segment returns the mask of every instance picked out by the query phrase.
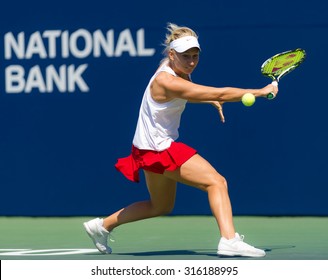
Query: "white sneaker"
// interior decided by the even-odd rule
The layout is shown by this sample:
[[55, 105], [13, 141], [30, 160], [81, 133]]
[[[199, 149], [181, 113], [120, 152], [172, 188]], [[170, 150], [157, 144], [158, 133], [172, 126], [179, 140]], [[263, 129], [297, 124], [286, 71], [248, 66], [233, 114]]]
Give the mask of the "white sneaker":
[[89, 236], [92, 240], [94, 244], [99, 251], [104, 254], [110, 254], [112, 253], [112, 249], [107, 245], [107, 240], [110, 233], [103, 227], [103, 219], [96, 218], [96, 219], [91, 220], [83, 224], [86, 231]]
[[235, 256], [256, 257], [264, 257], [266, 254], [264, 250], [258, 249], [244, 242], [244, 236], [242, 235], [240, 236], [237, 232], [234, 239], [229, 239], [229, 240], [223, 237], [220, 240], [217, 253], [220, 256]]

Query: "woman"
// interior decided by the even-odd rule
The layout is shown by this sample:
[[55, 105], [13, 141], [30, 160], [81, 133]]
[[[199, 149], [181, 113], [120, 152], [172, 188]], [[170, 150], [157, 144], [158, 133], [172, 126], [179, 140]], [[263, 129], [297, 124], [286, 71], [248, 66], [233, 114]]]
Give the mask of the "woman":
[[190, 75], [198, 64], [200, 48], [197, 36], [194, 31], [186, 27], [180, 27], [174, 24], [169, 24], [167, 28], [169, 32], [166, 36], [166, 56], [150, 81], [145, 91], [140, 109], [139, 117], [133, 141], [132, 152], [130, 156], [119, 159], [116, 165], [117, 170], [121, 171], [127, 178], [135, 182], [139, 182], [139, 169], [143, 169], [150, 197], [149, 201], [142, 201], [134, 203], [122, 209], [103, 219], [97, 218], [83, 224], [85, 229], [100, 252], [106, 254], [112, 253], [107, 243], [107, 239], [113, 229], [118, 226], [126, 223], [167, 214], [172, 211], [175, 201], [177, 182], [191, 186], [207, 192], [210, 208], [217, 222], [221, 236], [218, 246], [218, 255], [260, 257], [265, 256], [265, 252], [247, 244], [243, 241], [243, 237], [236, 233], [233, 222], [232, 211], [225, 178], [214, 169], [211, 164], [198, 154], [196, 150], [182, 143], [174, 141], [178, 138], [178, 130], [181, 115], [185, 107], [186, 102], [207, 102], [215, 106], [219, 111], [222, 121], [224, 121], [221, 104], [225, 102], [239, 102], [245, 93], [249, 92], [258, 97], [265, 97], [269, 92], [278, 93], [278, 88], [271, 84], [261, 89], [246, 89], [227, 87], [220, 88], [204, 86], [191, 82]]

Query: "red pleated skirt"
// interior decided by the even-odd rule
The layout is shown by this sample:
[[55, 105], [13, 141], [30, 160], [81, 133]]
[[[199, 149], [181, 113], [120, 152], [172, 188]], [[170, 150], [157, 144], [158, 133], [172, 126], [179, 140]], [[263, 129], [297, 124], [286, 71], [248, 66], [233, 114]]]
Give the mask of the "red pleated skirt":
[[198, 152], [191, 147], [183, 143], [179, 142], [172, 142], [170, 147], [164, 151], [142, 150], [132, 146], [132, 150], [131, 154], [127, 157], [123, 158], [119, 158], [116, 164], [115, 163], [115, 168], [119, 171], [128, 179], [134, 182], [140, 182], [139, 174], [139, 170], [142, 169], [156, 173], [163, 174], [165, 170], [172, 171], [178, 168], [190, 158]]

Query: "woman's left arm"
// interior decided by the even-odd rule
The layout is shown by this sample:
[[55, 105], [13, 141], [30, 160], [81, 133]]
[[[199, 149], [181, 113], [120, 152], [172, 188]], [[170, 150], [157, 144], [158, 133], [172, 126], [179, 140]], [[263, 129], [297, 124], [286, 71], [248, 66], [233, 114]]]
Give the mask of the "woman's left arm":
[[222, 124], [223, 123], [225, 122], [225, 118], [223, 112], [223, 106], [222, 108], [223, 102], [221, 103], [218, 101], [195, 101], [190, 103], [203, 103], [210, 104], [215, 107], [218, 111]]

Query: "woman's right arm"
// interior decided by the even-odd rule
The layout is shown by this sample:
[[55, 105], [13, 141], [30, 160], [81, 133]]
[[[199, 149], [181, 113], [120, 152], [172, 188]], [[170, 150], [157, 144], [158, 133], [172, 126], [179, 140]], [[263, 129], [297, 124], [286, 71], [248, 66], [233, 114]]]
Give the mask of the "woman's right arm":
[[153, 82], [151, 90], [152, 96], [156, 101], [165, 102], [175, 98], [180, 98], [185, 99], [191, 102], [211, 101], [226, 102], [237, 102], [241, 100], [242, 96], [246, 93], [252, 93], [256, 97], [266, 97], [271, 92], [278, 93], [278, 88], [271, 84], [259, 89], [247, 89], [232, 87], [214, 87], [201, 85], [185, 80], [181, 77], [177, 77], [165, 72], [161, 72]]

